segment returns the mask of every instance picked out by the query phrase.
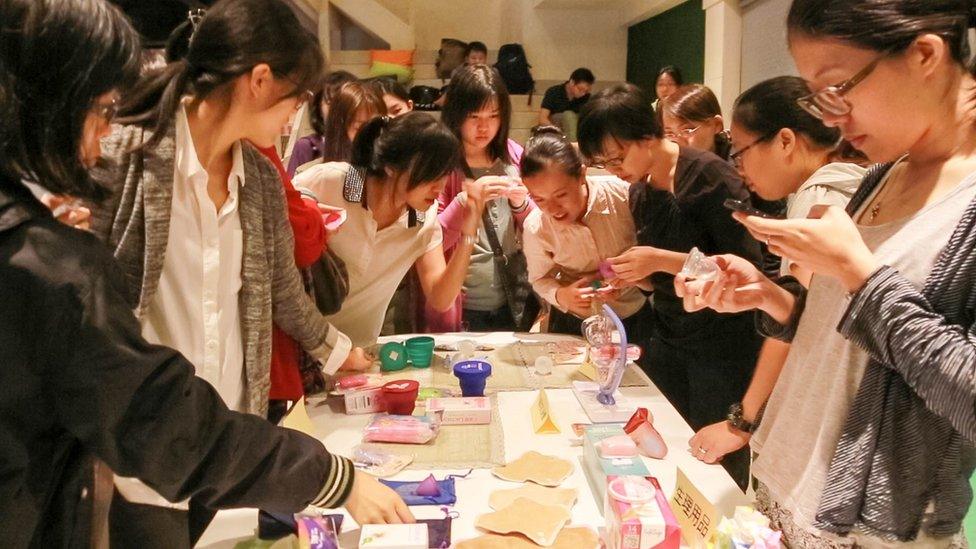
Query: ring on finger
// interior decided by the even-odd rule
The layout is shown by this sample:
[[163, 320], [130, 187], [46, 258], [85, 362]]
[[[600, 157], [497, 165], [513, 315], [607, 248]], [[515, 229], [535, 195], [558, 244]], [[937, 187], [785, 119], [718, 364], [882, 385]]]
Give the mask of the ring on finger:
[[700, 446], [699, 445], [698, 452], [699, 454], [703, 454], [707, 453], [707, 450], [704, 448]]

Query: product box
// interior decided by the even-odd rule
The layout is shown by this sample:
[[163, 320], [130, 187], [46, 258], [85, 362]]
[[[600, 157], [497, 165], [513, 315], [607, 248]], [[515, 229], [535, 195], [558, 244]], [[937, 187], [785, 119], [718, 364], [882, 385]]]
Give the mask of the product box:
[[582, 458], [583, 468], [597, 501], [601, 501], [605, 497], [606, 491], [606, 477], [611, 476], [636, 476], [645, 477], [650, 475], [639, 455], [632, 458], [602, 458], [599, 449], [599, 443], [604, 439], [615, 436], [626, 435], [621, 424], [594, 424], [586, 427], [584, 431], [583, 440], [584, 451]]
[[652, 477], [625, 477], [607, 476], [606, 495], [604, 499], [604, 515], [606, 519], [606, 549], [679, 549], [681, 540], [680, 527], [657, 481]]
[[428, 525], [423, 523], [411, 524], [367, 525], [362, 525], [359, 547], [371, 549], [428, 549]]
[[432, 398], [427, 400], [426, 411], [428, 415], [440, 415], [441, 425], [484, 424], [489, 424], [491, 420], [491, 403], [489, 397], [460, 397], [456, 398]]
[[343, 394], [346, 414], [365, 414], [381, 412], [385, 411], [385, 407], [382, 401], [382, 386], [377, 387], [372, 387], [361, 390], [349, 392]]

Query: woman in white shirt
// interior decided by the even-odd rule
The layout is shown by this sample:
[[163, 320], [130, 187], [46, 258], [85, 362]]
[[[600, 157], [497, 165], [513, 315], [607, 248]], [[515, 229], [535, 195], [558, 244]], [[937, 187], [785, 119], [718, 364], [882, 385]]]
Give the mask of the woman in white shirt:
[[[623, 320], [630, 341], [641, 342], [641, 328], [650, 324], [646, 314], [651, 309], [647, 297], [634, 285], [625, 285], [614, 276], [606, 280], [600, 273], [600, 263], [617, 256], [636, 245], [635, 225], [629, 204], [629, 184], [614, 177], [587, 178], [581, 156], [557, 127], [537, 127], [526, 145], [521, 161], [522, 180], [538, 208], [529, 214], [524, 223], [524, 251], [526, 255], [529, 280], [535, 291], [550, 304], [549, 332], [580, 335], [582, 320], [593, 314], [600, 303], [607, 302]], [[607, 288], [598, 292], [595, 285]]]
[[509, 184], [501, 178], [486, 178], [473, 187], [467, 198], [459, 251], [446, 262], [442, 247], [442, 231], [437, 218], [437, 197], [443, 189], [448, 176], [458, 166], [460, 146], [455, 136], [444, 125], [425, 113], [411, 112], [395, 119], [387, 116], [373, 119], [363, 127], [354, 144], [352, 163], [328, 163], [313, 167], [295, 177], [295, 187], [311, 194], [321, 203], [344, 208], [348, 218], [330, 239], [329, 246], [345, 263], [349, 274], [350, 290], [339, 312], [328, 319], [357, 345], [371, 345], [379, 335], [390, 299], [409, 268], [415, 265], [420, 283], [428, 303], [438, 310], [450, 309], [459, 293], [465, 278], [485, 202], [501, 196]]

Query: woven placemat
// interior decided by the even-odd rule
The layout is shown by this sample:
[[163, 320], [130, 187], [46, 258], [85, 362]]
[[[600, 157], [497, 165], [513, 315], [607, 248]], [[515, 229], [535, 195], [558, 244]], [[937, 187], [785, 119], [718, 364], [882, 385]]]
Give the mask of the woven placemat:
[[487, 425], [457, 425], [441, 426], [437, 437], [426, 445], [381, 443], [364, 443], [364, 447], [375, 448], [396, 455], [411, 455], [414, 459], [407, 469], [451, 469], [490, 468], [504, 463], [504, 435], [496, 397], [491, 397], [492, 407], [492, 422]]
[[[571, 388], [574, 381], [592, 381], [578, 371], [583, 358], [563, 360], [564, 356], [557, 354], [554, 367], [549, 375], [540, 375], [534, 372], [535, 359], [540, 356], [554, 356], [552, 348], [543, 343], [531, 343], [517, 342], [494, 350], [487, 355], [492, 365], [492, 375], [487, 379], [485, 394], [492, 394], [502, 391], [511, 391]], [[449, 357], [451, 353], [436, 352], [430, 368], [421, 369], [409, 367], [395, 372], [386, 372], [383, 376], [391, 379], [412, 379], [418, 381], [422, 386], [455, 391], [459, 390], [459, 384], [450, 367]], [[637, 387], [650, 386], [647, 378], [634, 363], [630, 363], [621, 381], [621, 387]]]

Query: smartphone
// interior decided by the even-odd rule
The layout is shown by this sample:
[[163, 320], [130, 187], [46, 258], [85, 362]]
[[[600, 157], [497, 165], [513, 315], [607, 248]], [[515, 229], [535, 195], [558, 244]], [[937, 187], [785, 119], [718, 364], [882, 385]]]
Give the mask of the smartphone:
[[724, 207], [730, 210], [743, 213], [747, 215], [756, 216], [769, 219], [785, 219], [785, 217], [760, 211], [740, 200], [729, 198], [724, 201]]

